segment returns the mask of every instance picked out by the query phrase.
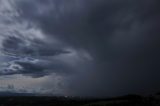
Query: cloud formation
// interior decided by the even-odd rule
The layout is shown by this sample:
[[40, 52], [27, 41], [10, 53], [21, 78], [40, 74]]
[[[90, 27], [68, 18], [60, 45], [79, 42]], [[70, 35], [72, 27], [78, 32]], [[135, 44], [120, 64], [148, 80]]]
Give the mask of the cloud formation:
[[[29, 75], [33, 77], [42, 77], [54, 73], [58, 74], [67, 79], [65, 82], [67, 86], [63, 87], [67, 92], [71, 92], [67, 95], [96, 96], [119, 95], [129, 93], [140, 93], [153, 91], [159, 89], [159, 63], [160, 56], [159, 55], [160, 51], [159, 34], [160, 15], [159, 11], [160, 9], [158, 0], [133, 0], [129, 1], [123, 0], [68, 0], [70, 1], [62, 0], [18, 0], [14, 0], [14, 4], [7, 1], [2, 0], [3, 4], [8, 5], [0, 10], [1, 23], [0, 27], [2, 39], [1, 40], [1, 52], [5, 55], [12, 57], [6, 61], [11, 61], [9, 66], [5, 70], [0, 71], [1, 75], [5, 75], [2, 73]], [[9, 25], [3, 24], [3, 23], [8, 21]], [[7, 10], [11, 13], [1, 11]], [[140, 90], [143, 86], [145, 90]], [[14, 10], [11, 4], [14, 5]], [[10, 16], [12, 12], [12, 17]]]

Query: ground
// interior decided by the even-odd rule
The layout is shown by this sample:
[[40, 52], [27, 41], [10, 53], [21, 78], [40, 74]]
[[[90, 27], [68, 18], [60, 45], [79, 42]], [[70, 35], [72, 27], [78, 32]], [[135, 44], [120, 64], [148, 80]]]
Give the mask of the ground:
[[65, 98], [67, 97], [48, 97], [44, 96], [40, 97], [32, 96], [12, 96], [0, 97], [0, 106], [160, 106], [160, 101], [159, 96], [150, 96], [144, 97], [136, 95], [129, 95], [125, 96], [112, 98], [102, 99], [95, 99], [83, 98], [71, 97]]

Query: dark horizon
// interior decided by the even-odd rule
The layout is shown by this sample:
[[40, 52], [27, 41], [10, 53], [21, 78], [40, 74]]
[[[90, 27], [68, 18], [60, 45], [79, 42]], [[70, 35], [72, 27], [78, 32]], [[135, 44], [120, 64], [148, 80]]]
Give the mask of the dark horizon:
[[160, 91], [160, 26], [160, 0], [79, 0], [0, 0], [0, 92], [26, 93], [55, 95], [91, 97], [111, 97], [130, 94], [152, 94]]

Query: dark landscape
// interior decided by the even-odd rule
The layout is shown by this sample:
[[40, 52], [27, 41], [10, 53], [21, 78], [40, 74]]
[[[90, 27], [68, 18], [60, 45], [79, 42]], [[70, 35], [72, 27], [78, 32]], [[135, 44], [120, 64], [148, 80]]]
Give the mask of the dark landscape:
[[160, 92], [160, 79], [160, 0], [0, 0], [0, 106], [160, 106]]
[[61, 97], [43, 96], [1, 96], [0, 99], [0, 106], [160, 106], [160, 95], [158, 94], [154, 95], [146, 96], [133, 95], [129, 95], [117, 97], [109, 98], [105, 99], [89, 98], [71, 97]]

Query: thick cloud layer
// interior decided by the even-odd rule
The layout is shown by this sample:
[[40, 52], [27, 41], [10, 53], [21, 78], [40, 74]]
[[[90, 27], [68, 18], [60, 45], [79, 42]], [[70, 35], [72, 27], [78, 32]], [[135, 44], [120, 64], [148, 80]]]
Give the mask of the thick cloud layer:
[[[158, 76], [160, 75], [159, 68], [160, 50], [159, 35], [160, 13], [159, 0], [133, 0], [129, 1], [123, 0], [44, 0], [17, 0], [13, 3], [5, 2], [1, 0], [5, 3], [14, 4], [14, 10], [5, 7], [11, 13], [15, 15], [11, 15], [18, 18], [14, 19], [12, 16], [10, 20], [12, 22], [9, 29], [14, 32], [14, 33], [8, 35], [9, 30], [5, 31], [1, 34], [3, 39], [1, 45], [1, 50], [4, 55], [11, 56], [9, 60], [5, 59], [5, 61], [11, 61], [9, 66], [0, 71], [0, 75], [9, 74], [18, 74], [29, 75], [33, 77], [41, 77], [54, 73], [59, 74], [63, 78], [67, 77], [64, 88], [68, 95], [93, 96], [110, 96], [131, 93], [143, 93], [155, 91], [160, 88], [159, 80]], [[2, 24], [0, 30], [4, 29], [7, 26]], [[9, 19], [0, 20], [1, 23], [3, 23]], [[11, 27], [12, 23], [17, 28]], [[11, 20], [17, 21], [14, 24]], [[7, 34], [6, 38], [2, 35]]]

